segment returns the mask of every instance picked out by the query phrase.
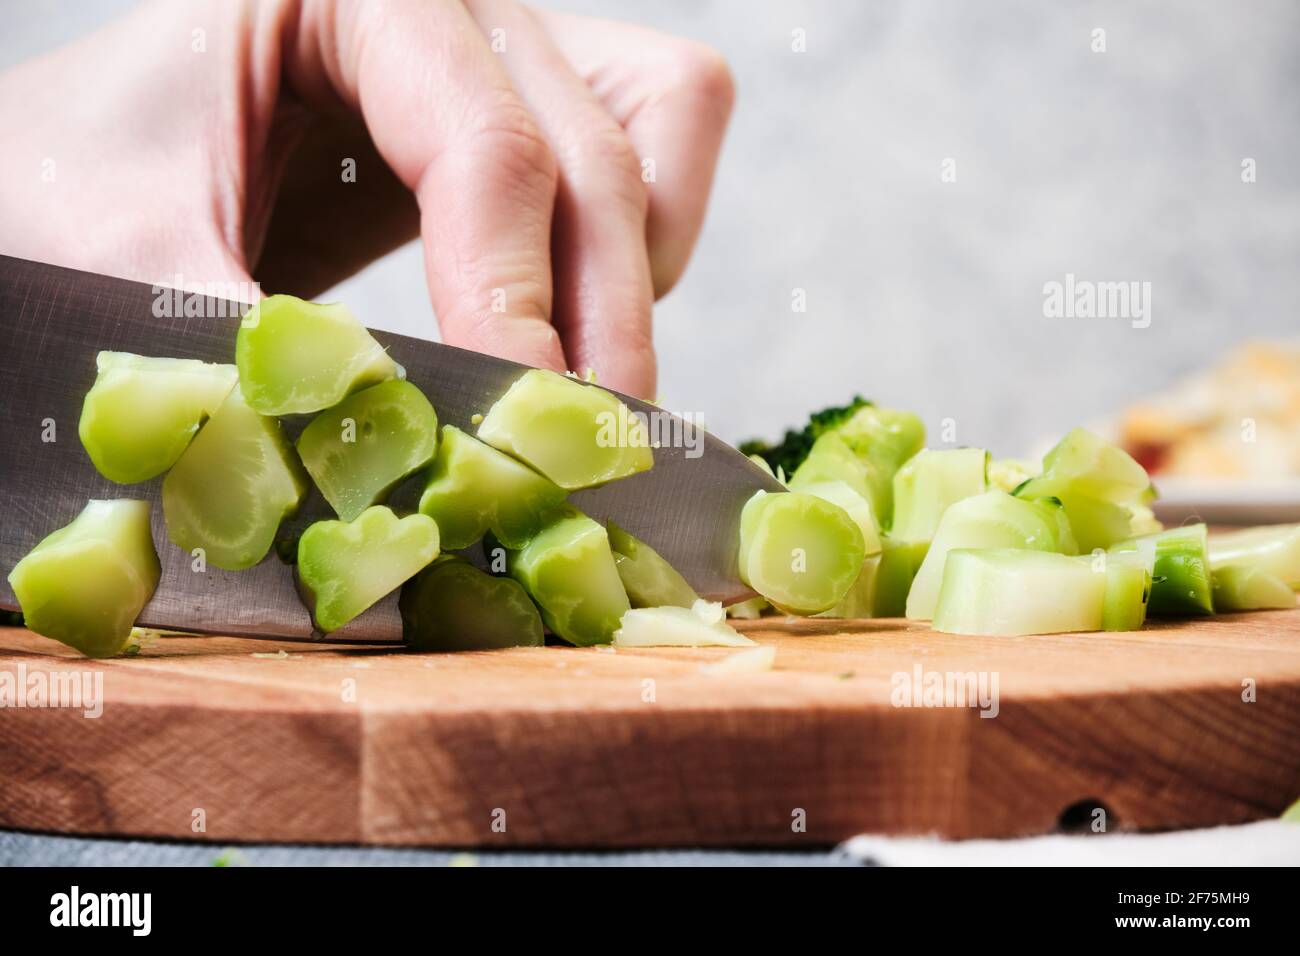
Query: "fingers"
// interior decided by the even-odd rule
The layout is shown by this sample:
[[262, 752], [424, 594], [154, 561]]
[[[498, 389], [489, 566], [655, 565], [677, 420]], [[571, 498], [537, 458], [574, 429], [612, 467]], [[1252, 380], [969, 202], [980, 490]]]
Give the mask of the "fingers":
[[602, 385], [647, 398], [654, 397], [656, 371], [652, 340], [653, 289], [646, 243], [647, 193], [641, 180], [639, 159], [621, 126], [612, 118], [539, 27], [531, 13], [511, 0], [472, 0], [466, 5], [486, 36], [495, 38], [498, 58], [538, 122], [557, 160], [559, 175], [552, 236], [554, 291], [553, 323], [561, 334], [570, 367], [580, 373], [591, 367]]
[[715, 168], [734, 99], [734, 82], [724, 59], [716, 50], [697, 42], [669, 36], [641, 27], [540, 10], [533, 11], [553, 42], [625, 131], [642, 160], [647, 162], [649, 203], [646, 238], [656, 296], [662, 296], [677, 282], [683, 272], [701, 228]]
[[333, 94], [361, 112], [381, 156], [417, 198], [430, 297], [446, 342], [537, 366], [561, 370], [566, 366], [559, 339], [549, 320], [552, 302], [550, 240], [558, 171], [547, 141], [465, 8], [451, 0], [396, 0], [383, 4], [318, 0], [303, 5], [298, 31], [287, 46], [285, 66], [290, 83], [302, 97], [318, 103]]

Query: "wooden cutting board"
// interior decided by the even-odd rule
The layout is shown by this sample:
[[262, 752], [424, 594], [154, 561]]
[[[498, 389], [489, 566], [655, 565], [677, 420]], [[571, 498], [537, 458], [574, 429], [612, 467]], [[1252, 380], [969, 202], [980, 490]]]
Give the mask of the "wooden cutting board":
[[[0, 672], [25, 676], [29, 686], [65, 672], [103, 676], [103, 715], [91, 720], [74, 708], [0, 708], [0, 826], [48, 831], [181, 837], [219, 841], [294, 841], [458, 846], [815, 845], [865, 832], [1007, 837], [1053, 830], [1061, 819], [1093, 821], [1093, 807], [1104, 805], [1108, 828], [1174, 828], [1239, 822], [1277, 815], [1300, 794], [1300, 609], [1156, 626], [1138, 633], [1019, 638], [942, 636], [903, 621], [762, 621], [744, 629], [778, 648], [773, 672], [719, 677], [700, 668], [735, 651], [678, 649], [627, 650], [550, 648], [446, 655], [211, 638], [164, 638], [133, 659], [93, 663], [20, 629], [0, 629]], [[998, 713], [989, 719], [970, 706], [894, 706], [890, 700], [921, 668], [921, 674], [973, 672], [998, 675]]]

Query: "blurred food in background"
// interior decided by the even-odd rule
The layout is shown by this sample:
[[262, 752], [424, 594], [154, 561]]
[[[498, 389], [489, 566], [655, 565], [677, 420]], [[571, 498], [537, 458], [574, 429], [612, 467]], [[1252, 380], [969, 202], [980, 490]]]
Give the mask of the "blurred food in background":
[[1215, 366], [1184, 379], [1166, 391], [1128, 409], [1119, 419], [1118, 436], [1123, 447], [1157, 479], [1168, 478], [1239, 482], [1244, 481], [1275, 482], [1300, 477], [1300, 342], [1256, 341], [1243, 344]]

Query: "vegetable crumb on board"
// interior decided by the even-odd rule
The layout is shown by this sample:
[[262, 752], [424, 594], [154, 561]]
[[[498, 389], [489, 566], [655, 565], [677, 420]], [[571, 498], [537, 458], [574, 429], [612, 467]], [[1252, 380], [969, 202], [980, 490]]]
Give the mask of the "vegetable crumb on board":
[[230, 848], [224, 850], [212, 859], [210, 866], [215, 867], [227, 867], [242, 866], [246, 865], [246, 858], [242, 852], [234, 848]]
[[251, 654], [251, 657], [258, 659], [275, 660], [283, 660], [288, 659], [289, 654], [282, 649], [275, 652], [256, 652]]
[[763, 645], [730, 654], [722, 659], [701, 667], [701, 673], [713, 676], [725, 676], [766, 672], [772, 669], [777, 649], [775, 645]]

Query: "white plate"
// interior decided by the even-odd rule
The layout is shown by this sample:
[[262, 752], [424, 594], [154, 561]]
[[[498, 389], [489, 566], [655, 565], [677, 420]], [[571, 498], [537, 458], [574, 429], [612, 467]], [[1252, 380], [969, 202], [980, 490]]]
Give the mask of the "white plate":
[[1159, 519], [1168, 525], [1178, 525], [1192, 518], [1202, 520], [1209, 524], [1242, 525], [1300, 522], [1300, 479], [1276, 482], [1243, 482], [1166, 478], [1156, 475], [1153, 480], [1160, 496], [1152, 507]]

